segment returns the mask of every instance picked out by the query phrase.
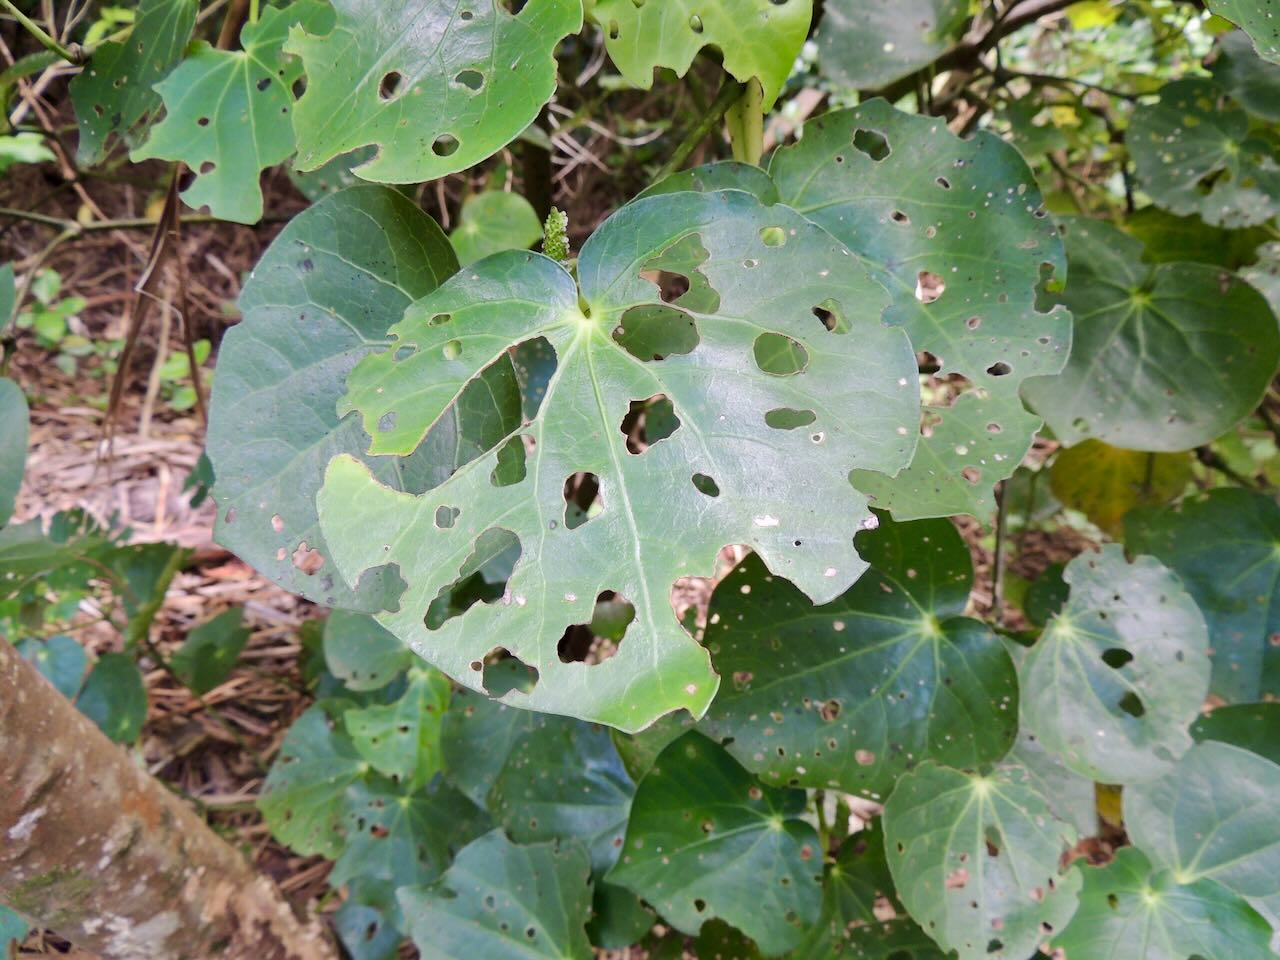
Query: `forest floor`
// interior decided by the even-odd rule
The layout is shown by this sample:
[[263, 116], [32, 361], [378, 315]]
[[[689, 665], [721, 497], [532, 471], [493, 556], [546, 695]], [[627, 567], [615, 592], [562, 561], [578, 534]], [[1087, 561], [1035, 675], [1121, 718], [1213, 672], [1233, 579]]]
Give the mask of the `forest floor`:
[[[200, 809], [217, 830], [238, 846], [296, 902], [332, 910], [339, 902], [327, 887], [328, 861], [296, 856], [272, 839], [255, 808], [255, 799], [287, 728], [310, 703], [300, 672], [302, 624], [323, 614], [321, 609], [281, 590], [212, 541], [213, 501], [192, 506], [184, 484], [203, 448], [203, 424], [195, 412], [175, 412], [160, 398], [147, 399], [147, 380], [162, 342], [157, 310], [152, 310], [115, 419], [113, 441], [105, 442], [105, 406], [110, 383], [98, 360], [80, 360], [73, 376], [52, 363], [57, 354], [24, 339], [9, 371], [31, 399], [31, 441], [27, 471], [14, 520], [28, 520], [71, 508], [85, 509], [103, 523], [128, 528], [130, 542], [175, 541], [194, 553], [174, 580], [151, 632], [154, 647], [170, 655], [194, 626], [233, 606], [242, 606], [252, 637], [230, 679], [201, 698], [194, 695], [155, 662], [143, 658], [150, 708], [136, 760]], [[184, 227], [181, 252], [186, 268], [187, 302], [194, 335], [217, 343], [237, 316], [234, 306], [241, 282], [287, 218], [306, 204], [283, 175], [264, 179], [269, 222], [252, 228], [223, 224]], [[44, 263], [62, 278], [62, 296], [79, 296], [86, 302], [72, 331], [96, 343], [124, 337], [138, 281], [148, 260], [149, 233], [123, 229], [90, 233], [57, 247]], [[131, 181], [81, 180], [71, 185], [56, 170], [32, 166], [17, 167], [0, 182], [0, 204], [69, 220], [155, 217], [163, 167], [129, 167]], [[13, 262], [21, 275], [57, 231], [46, 224], [0, 220], [0, 263]], [[974, 613], [985, 616], [992, 603], [991, 531], [970, 519], [959, 523], [975, 559]], [[1086, 543], [1051, 539], [1021, 542], [1013, 563], [1030, 573], [1075, 555]], [[86, 603], [73, 636], [95, 653], [120, 648], [121, 636], [91, 603]], [[64, 942], [36, 932], [20, 955], [67, 954]], [[687, 601], [704, 604], [711, 586], [705, 581], [688, 589]], [[181, 343], [174, 328], [169, 343]]]

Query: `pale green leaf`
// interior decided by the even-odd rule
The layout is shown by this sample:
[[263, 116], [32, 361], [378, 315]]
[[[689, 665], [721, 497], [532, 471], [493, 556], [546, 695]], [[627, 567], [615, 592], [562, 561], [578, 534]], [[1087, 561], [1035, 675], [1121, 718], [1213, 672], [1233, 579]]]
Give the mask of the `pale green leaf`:
[[449, 702], [451, 688], [447, 678], [438, 672], [421, 665], [409, 668], [407, 689], [398, 700], [387, 704], [375, 704], [345, 711], [344, 724], [356, 750], [372, 767], [384, 775], [403, 783], [427, 783], [441, 769], [442, 759], [440, 733], [442, 719]]
[[457, 228], [449, 236], [461, 264], [466, 265], [492, 254], [506, 250], [527, 249], [542, 237], [542, 227], [532, 206], [522, 195], [497, 190], [485, 192], [468, 197], [462, 207]]
[[381, 689], [398, 677], [413, 661], [413, 655], [398, 639], [389, 633], [370, 617], [335, 609], [325, 623], [323, 637], [324, 658], [329, 671], [349, 689], [355, 691], [369, 691]]
[[1208, 0], [1208, 7], [1212, 12], [1237, 24], [1251, 36], [1260, 55], [1274, 63], [1280, 63], [1280, 9], [1277, 5], [1277, 0]]
[[837, 85], [858, 89], [879, 88], [928, 66], [952, 45], [962, 32], [970, 17], [970, 0], [826, 0], [818, 33], [819, 63], [824, 75]]
[[1242, 31], [1234, 31], [1217, 38], [1217, 56], [1211, 65], [1215, 80], [1251, 114], [1272, 122], [1280, 122], [1280, 56], [1269, 62], [1259, 57], [1249, 36]]

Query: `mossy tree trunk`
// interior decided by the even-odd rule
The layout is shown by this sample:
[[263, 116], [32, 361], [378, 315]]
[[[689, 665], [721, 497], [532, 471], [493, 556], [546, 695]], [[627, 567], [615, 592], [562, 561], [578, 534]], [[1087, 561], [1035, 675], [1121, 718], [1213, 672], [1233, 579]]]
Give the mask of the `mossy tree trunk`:
[[271, 882], [217, 836], [190, 808], [142, 770], [58, 692], [4, 640], [0, 639], [0, 901], [104, 960], [201, 960], [214, 957], [241, 960], [335, 960], [336, 954], [321, 924], [299, 920]]

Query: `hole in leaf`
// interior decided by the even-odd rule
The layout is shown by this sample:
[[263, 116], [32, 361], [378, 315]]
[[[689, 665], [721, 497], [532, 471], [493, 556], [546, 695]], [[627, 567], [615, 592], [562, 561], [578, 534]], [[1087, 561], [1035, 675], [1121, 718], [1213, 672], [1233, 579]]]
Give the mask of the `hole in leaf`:
[[625, 437], [626, 448], [630, 454], [639, 455], [655, 443], [668, 438], [680, 428], [681, 423], [670, 400], [663, 394], [658, 394], [644, 400], [634, 400], [630, 402], [628, 411], [619, 428]]
[[813, 313], [827, 331], [839, 334], [846, 334], [850, 328], [849, 322], [840, 307], [832, 300], [827, 300], [813, 308]]
[[257, 91], [264, 92], [271, 86], [272, 80], [270, 76], [264, 76], [257, 81], [256, 85]]
[[432, 151], [436, 156], [443, 157], [447, 157], [456, 153], [460, 146], [459, 140], [451, 134], [441, 134], [434, 139], [431, 147]]
[[895, 224], [902, 225], [910, 225], [911, 221], [909, 215], [900, 210], [894, 210], [890, 218]]
[[509, 437], [498, 450], [497, 462], [489, 477], [493, 486], [498, 487], [512, 486], [525, 480], [527, 475], [526, 458], [526, 439], [531, 446], [534, 442], [533, 438], [522, 435]]
[[887, 139], [876, 131], [865, 129], [859, 129], [854, 131], [853, 140], [853, 146], [860, 152], [864, 154], [874, 161], [879, 162], [887, 158], [891, 152]]
[[986, 369], [987, 374], [994, 377], [1000, 377], [1008, 375], [1012, 372], [1012, 368], [1009, 364], [1002, 362], [996, 362]]
[[210, 122], [210, 118], [206, 116], [202, 116], [197, 119], [198, 126], [203, 127], [207, 127]]
[[567, 529], [577, 529], [596, 517], [603, 511], [604, 505], [599, 493], [599, 477], [592, 472], [578, 472], [566, 479], [563, 489], [565, 503], [564, 524]]
[[404, 84], [404, 76], [397, 71], [390, 71], [384, 74], [379, 83], [379, 97], [383, 102], [387, 102], [399, 96]]
[[988, 944], [986, 950], [987, 954], [992, 954], [1000, 952], [1003, 948], [1003, 942], [997, 939], [991, 939]]
[[498, 647], [485, 658], [489, 661], [483, 668], [482, 684], [489, 697], [501, 698], [514, 691], [527, 694], [533, 690], [539, 679], [539, 672], [502, 647]]
[[660, 361], [671, 355], [684, 355], [692, 352], [700, 341], [697, 326], [692, 316], [677, 308], [663, 305], [639, 305], [624, 312], [620, 325], [613, 330], [613, 339], [633, 356], [642, 361]]
[[1125, 693], [1118, 703], [1118, 707], [1127, 714], [1135, 718], [1142, 718], [1145, 714], [1145, 708], [1140, 699], [1132, 690]]
[[778, 376], [789, 376], [801, 372], [807, 367], [809, 359], [807, 350], [798, 342], [789, 337], [774, 333], [763, 333], [754, 341], [753, 352], [756, 363], [763, 372]]
[[459, 568], [459, 575], [453, 582], [443, 587], [429, 606], [424, 617], [424, 625], [430, 630], [437, 630], [450, 620], [464, 614], [477, 603], [491, 604], [503, 598], [513, 570], [521, 555], [521, 545], [518, 537], [510, 531], [494, 526], [483, 532], [476, 540], [472, 552]]
[[455, 82], [474, 92], [478, 92], [483, 88], [485, 80], [484, 75], [477, 70], [469, 69], [460, 72], [454, 77]]
[[442, 354], [445, 360], [452, 361], [458, 360], [462, 356], [463, 348], [460, 340], [453, 339], [446, 342], [442, 348]]
[[441, 505], [436, 511], [434, 520], [436, 528], [443, 529], [448, 529], [453, 527], [460, 512], [459, 508]]
[[777, 408], [766, 412], [764, 420], [769, 427], [780, 430], [792, 430], [812, 424], [816, 419], [816, 413], [811, 410], [800, 410], [788, 408]]
[[569, 625], [557, 645], [557, 655], [562, 663], [580, 662], [592, 665], [602, 663], [616, 655], [628, 628], [635, 618], [635, 608], [625, 597], [613, 591], [603, 591], [597, 597], [591, 621], [587, 623]]
[[915, 291], [916, 299], [923, 303], [929, 304], [938, 300], [944, 294], [946, 287], [945, 282], [940, 275], [927, 271], [920, 271], [917, 276], [917, 285]]
[[1111, 648], [1101, 653], [1101, 658], [1105, 664], [1114, 669], [1120, 669], [1129, 663], [1134, 659], [1133, 654], [1126, 650], [1121, 648]]
[[701, 34], [704, 29], [703, 20], [697, 15], [695, 14], [690, 17], [689, 22], [690, 29], [696, 34]]
[[708, 497], [715, 498], [720, 495], [720, 489], [714, 479], [706, 474], [697, 473], [692, 476], [692, 483], [699, 492]]

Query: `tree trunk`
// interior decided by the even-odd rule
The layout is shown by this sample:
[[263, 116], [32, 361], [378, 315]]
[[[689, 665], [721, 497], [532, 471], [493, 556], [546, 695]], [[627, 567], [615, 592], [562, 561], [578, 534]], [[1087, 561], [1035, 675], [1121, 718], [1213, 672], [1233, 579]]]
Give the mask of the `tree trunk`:
[[0, 901], [104, 960], [198, 960], [215, 957], [236, 960], [335, 960], [336, 954], [323, 927], [316, 921], [301, 922], [271, 883], [219, 837], [187, 806], [134, 763], [124, 750], [111, 742], [5, 641], [0, 638]]

